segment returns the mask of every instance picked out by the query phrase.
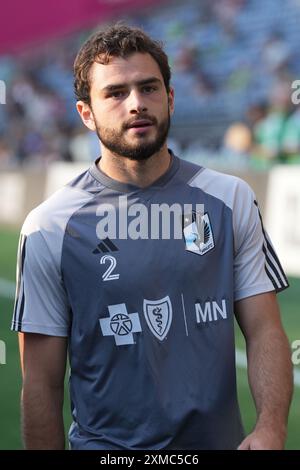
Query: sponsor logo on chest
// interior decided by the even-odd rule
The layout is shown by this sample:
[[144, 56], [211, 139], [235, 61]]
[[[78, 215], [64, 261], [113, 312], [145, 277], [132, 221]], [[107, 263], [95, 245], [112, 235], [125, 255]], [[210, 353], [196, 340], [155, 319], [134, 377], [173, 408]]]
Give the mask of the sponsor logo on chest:
[[[128, 313], [126, 303], [108, 306], [109, 317], [99, 319], [102, 335], [114, 337], [116, 346], [135, 344], [135, 334], [142, 333], [143, 330], [139, 312]], [[192, 324], [196, 324], [215, 322], [228, 319], [226, 300], [217, 301], [197, 302], [191, 310], [192, 316], [187, 315], [184, 296], [181, 293], [181, 304], [177, 305], [176, 311], [177, 323], [177, 327], [181, 328], [185, 335], [189, 337], [189, 329]], [[162, 342], [167, 338], [168, 332], [171, 336], [174, 318], [172, 302], [169, 296], [159, 299], [144, 299], [143, 304], [143, 311], [145, 320], [149, 330], [156, 339]]]

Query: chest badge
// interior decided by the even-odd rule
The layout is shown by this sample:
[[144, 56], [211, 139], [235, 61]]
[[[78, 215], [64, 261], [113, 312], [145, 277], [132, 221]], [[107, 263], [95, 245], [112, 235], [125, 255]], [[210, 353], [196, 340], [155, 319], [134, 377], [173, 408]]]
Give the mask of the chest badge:
[[194, 211], [189, 214], [184, 214], [183, 219], [183, 232], [186, 248], [186, 250], [202, 256], [211, 250], [215, 247], [215, 245], [212, 228], [208, 212], [203, 215], [199, 214]]

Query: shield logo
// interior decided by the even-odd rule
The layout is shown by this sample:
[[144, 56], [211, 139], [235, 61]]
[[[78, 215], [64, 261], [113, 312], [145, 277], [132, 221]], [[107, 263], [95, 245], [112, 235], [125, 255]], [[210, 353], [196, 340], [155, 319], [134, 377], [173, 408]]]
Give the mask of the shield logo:
[[186, 250], [202, 256], [203, 255], [215, 247], [214, 239], [210, 219], [208, 213], [203, 214], [205, 215], [198, 214], [194, 211], [190, 214], [185, 214], [183, 217], [183, 232], [186, 246]]
[[171, 325], [172, 319], [172, 305], [169, 296], [163, 298], [158, 300], [150, 300], [144, 299], [143, 306], [144, 315], [147, 322], [149, 328], [156, 338], [163, 341], [168, 333]]

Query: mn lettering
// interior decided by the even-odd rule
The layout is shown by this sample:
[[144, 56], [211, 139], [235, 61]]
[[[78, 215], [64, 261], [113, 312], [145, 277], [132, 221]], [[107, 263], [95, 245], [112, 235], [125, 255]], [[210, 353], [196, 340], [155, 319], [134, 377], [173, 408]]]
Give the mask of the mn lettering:
[[196, 318], [197, 323], [204, 323], [209, 322], [216, 321], [220, 319], [227, 319], [227, 314], [226, 301], [223, 299], [220, 306], [217, 301], [205, 302], [205, 305], [198, 303], [195, 304]]

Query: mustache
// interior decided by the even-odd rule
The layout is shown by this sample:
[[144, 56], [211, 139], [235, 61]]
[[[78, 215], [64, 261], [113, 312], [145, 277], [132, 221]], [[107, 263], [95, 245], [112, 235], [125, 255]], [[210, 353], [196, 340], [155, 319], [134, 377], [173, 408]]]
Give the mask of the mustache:
[[157, 125], [157, 120], [154, 116], [150, 116], [145, 114], [139, 114], [135, 116], [129, 121], [123, 125], [123, 129], [127, 129], [131, 127], [132, 123], [136, 121], [137, 120], [146, 120], [150, 121], [153, 125]]

